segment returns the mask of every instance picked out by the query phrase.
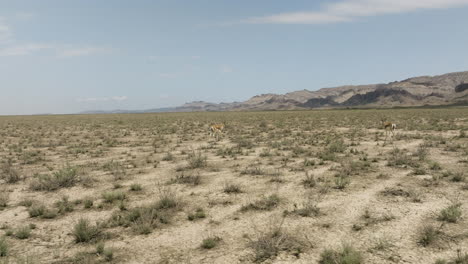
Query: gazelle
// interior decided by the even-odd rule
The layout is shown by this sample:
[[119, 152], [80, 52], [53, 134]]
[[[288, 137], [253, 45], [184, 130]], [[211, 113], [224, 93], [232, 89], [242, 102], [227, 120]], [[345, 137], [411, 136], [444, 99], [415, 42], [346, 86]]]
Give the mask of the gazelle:
[[[386, 141], [389, 131], [390, 132], [392, 133], [392, 136], [394, 136], [394, 132], [396, 128], [396, 124], [391, 122], [385, 121], [385, 119], [382, 119], [381, 122], [382, 122], [382, 126], [385, 130], [385, 140], [383, 141]], [[384, 144], [385, 146], [385, 143]]]
[[223, 125], [225, 124], [219, 123], [218, 124], [214, 124], [210, 126], [209, 131], [210, 129], [210, 136], [216, 136], [216, 137], [223, 132], [225, 126]]

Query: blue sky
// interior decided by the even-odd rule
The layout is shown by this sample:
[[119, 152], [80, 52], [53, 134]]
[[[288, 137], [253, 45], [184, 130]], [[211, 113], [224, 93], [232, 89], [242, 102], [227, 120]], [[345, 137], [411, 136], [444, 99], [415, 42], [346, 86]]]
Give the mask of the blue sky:
[[433, 75], [468, 70], [468, 0], [342, 0], [330, 1], [270, 0], [185, 0], [140, 0], [136, 1], [54, 0], [0, 0], [0, 114], [73, 113], [86, 110], [143, 109], [174, 106], [195, 100], [218, 102], [240, 101], [262, 93], [282, 93], [304, 89], [310, 90], [347, 84], [362, 84], [388, 82], [418, 75]]

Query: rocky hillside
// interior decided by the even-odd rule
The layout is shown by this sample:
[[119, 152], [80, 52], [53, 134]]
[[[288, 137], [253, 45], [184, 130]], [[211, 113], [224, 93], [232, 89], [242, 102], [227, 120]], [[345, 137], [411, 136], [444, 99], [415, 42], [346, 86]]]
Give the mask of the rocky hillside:
[[331, 88], [323, 88], [316, 91], [302, 90], [284, 94], [264, 94], [255, 96], [244, 102], [222, 103], [211, 103], [200, 101], [191, 102], [178, 107], [170, 108], [145, 110], [137, 112], [160, 112], [223, 111], [264, 110], [283, 110], [325, 108], [358, 107], [384, 107], [407, 106], [440, 105], [463, 104], [468, 105], [468, 71], [464, 72], [458, 72], [435, 76], [423, 76], [411, 78], [401, 81], [393, 82], [386, 84], [378, 84], [351, 86], [343, 86]]

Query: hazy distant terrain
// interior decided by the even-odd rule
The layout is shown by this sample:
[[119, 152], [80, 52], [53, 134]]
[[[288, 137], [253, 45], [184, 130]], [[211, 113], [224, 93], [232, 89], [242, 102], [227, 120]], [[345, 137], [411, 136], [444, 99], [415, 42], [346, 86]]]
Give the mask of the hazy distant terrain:
[[101, 113], [139, 113], [162, 112], [220, 111], [268, 110], [282, 110], [349, 107], [384, 107], [407, 106], [439, 105], [462, 104], [468, 104], [468, 71], [434, 76], [423, 76], [411, 78], [401, 81], [397, 81], [386, 84], [359, 85], [355, 86], [350, 85], [330, 88], [323, 88], [316, 91], [302, 90], [284, 94], [264, 94], [255, 96], [244, 102], [220, 103], [213, 103], [201, 101], [194, 101], [177, 107], [142, 110], [134, 110], [91, 111], [81, 112], [90, 114]]

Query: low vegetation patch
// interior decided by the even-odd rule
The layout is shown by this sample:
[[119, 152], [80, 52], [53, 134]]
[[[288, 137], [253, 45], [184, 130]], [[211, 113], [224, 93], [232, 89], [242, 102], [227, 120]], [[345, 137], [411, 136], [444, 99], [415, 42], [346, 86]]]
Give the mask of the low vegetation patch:
[[5, 237], [1, 237], [0, 240], [0, 257], [7, 257], [9, 252], [9, 247]]
[[37, 191], [52, 191], [57, 190], [61, 188], [65, 188], [74, 186], [79, 180], [77, 169], [74, 167], [66, 167], [50, 175], [49, 174], [41, 175], [35, 175], [35, 177], [31, 183], [30, 186], [31, 189]]
[[441, 210], [438, 217], [438, 220], [447, 222], [451, 223], [455, 223], [458, 222], [462, 215], [461, 204], [462, 203], [455, 203]]
[[103, 234], [102, 229], [98, 224], [94, 225], [92, 225], [88, 219], [82, 218], [78, 220], [73, 229], [72, 234], [74, 237], [76, 243], [87, 243], [93, 241], [95, 241], [102, 237]]
[[275, 194], [271, 195], [250, 203], [246, 205], [242, 206], [241, 211], [260, 210], [271, 210], [275, 208], [279, 205], [280, 201], [280, 197]]
[[364, 259], [361, 253], [355, 249], [350, 245], [344, 245], [340, 250], [328, 249], [322, 252], [320, 257], [319, 264], [359, 264], [364, 263]]
[[200, 247], [204, 249], [211, 249], [217, 246], [222, 240], [220, 237], [216, 236], [212, 236], [204, 239], [203, 240]]
[[281, 252], [287, 252], [297, 257], [304, 251], [305, 247], [305, 243], [301, 240], [294, 236], [286, 232], [281, 228], [277, 228], [258, 234], [254, 239], [250, 239], [248, 246], [252, 249], [254, 254], [253, 258], [254, 262], [263, 262], [269, 259], [273, 259]]

